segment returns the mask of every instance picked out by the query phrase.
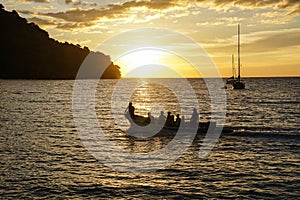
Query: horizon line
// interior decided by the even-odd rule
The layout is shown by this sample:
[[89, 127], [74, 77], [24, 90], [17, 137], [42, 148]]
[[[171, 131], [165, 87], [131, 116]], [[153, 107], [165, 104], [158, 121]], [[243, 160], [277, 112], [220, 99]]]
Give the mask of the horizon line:
[[[191, 78], [221, 78], [223, 79], [230, 78], [229, 76], [223, 77], [225, 76], [219, 77], [198, 77], [200, 76], [196, 77], [138, 77], [134, 76], [130, 77], [122, 77], [122, 76], [120, 77], [124, 79], [129, 78], [129, 79], [134, 78], [139, 78], [154, 79], [158, 79], [169, 78], [167, 79], [175, 78], [173, 79], [185, 78], [189, 79], [189, 78], [193, 79]], [[258, 78], [300, 78], [300, 75], [284, 75], [282, 76], [250, 76], [242, 77], [241, 79]]]

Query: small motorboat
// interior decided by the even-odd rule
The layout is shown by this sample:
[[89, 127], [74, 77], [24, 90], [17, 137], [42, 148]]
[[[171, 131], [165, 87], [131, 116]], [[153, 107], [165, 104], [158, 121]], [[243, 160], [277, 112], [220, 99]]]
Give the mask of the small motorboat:
[[182, 134], [190, 135], [196, 131], [198, 136], [199, 135], [205, 135], [208, 131], [210, 129], [213, 131], [217, 129], [222, 129], [222, 134], [227, 133], [231, 133], [235, 131], [232, 128], [228, 127], [222, 127], [216, 126], [216, 122], [199, 122], [198, 127], [194, 127], [188, 122], [184, 122], [184, 124], [180, 124], [180, 126], [167, 126], [164, 124], [160, 124], [156, 121], [155, 120], [151, 122], [151, 120], [147, 117], [136, 115], [135, 115], [133, 120], [129, 115], [125, 115], [127, 119], [128, 119], [130, 123], [130, 128], [125, 132], [132, 136], [138, 137], [142, 137], [165, 136], [175, 136], [179, 130]]

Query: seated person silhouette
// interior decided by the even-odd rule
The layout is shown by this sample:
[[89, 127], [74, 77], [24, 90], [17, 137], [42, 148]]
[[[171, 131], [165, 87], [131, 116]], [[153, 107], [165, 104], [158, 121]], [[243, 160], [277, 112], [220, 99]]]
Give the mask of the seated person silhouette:
[[166, 116], [165, 116], [163, 111], [161, 111], [160, 114], [158, 121], [159, 119], [159, 124], [161, 125], [165, 124], [166, 120]]
[[180, 116], [178, 113], [176, 116], [175, 126], [178, 127], [180, 126], [181, 120]]
[[151, 122], [154, 123], [154, 118], [151, 114], [151, 112], [148, 112], [148, 117], [147, 117], [145, 122], [147, 123], [145, 124], [150, 124]]
[[185, 116], [182, 116], [181, 121], [181, 127], [182, 125], [185, 129], [186, 124], [185, 121]]
[[164, 125], [169, 126], [174, 126], [174, 115], [171, 115], [171, 112], [168, 112], [166, 120], [166, 124]]
[[198, 127], [199, 125], [199, 115], [196, 108], [193, 108], [193, 111], [192, 116], [190, 120], [190, 125], [193, 127]]
[[174, 115], [171, 115], [171, 126], [175, 126], [175, 120]]

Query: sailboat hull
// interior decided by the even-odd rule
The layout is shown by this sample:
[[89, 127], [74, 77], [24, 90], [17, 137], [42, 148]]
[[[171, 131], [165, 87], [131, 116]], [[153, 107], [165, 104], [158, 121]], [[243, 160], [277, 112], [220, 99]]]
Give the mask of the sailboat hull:
[[236, 80], [234, 79], [230, 79], [232, 78], [226, 80], [226, 84], [234, 84], [235, 81], [236, 83]]
[[233, 83], [233, 88], [236, 89], [245, 89], [245, 84], [243, 82], [237, 81]]

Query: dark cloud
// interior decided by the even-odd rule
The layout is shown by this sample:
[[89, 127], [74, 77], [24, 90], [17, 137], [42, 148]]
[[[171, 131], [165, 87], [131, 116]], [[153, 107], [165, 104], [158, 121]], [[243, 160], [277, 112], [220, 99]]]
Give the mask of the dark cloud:
[[56, 23], [52, 20], [48, 20], [35, 17], [30, 18], [26, 19], [30, 22], [33, 22], [39, 25], [56, 25]]
[[29, 15], [38, 14], [34, 12], [33, 11], [25, 10], [18, 10], [19, 14], [20, 13]]
[[79, 23], [58, 23], [56, 26], [56, 28], [61, 29], [69, 30], [78, 29], [91, 26], [95, 24], [96, 23], [88, 22], [81, 22]]
[[[150, 1], [129, 1], [124, 3], [120, 5], [122, 8], [127, 9], [137, 7], [145, 7], [149, 9], [166, 9], [178, 5], [178, 2], [170, 0], [152, 0]], [[113, 5], [108, 5], [113, 7], [117, 4], [111, 4]]]
[[33, 18], [28, 18], [29, 23], [30, 22], [33, 22], [39, 25], [44, 26], [42, 25], [54, 26], [59, 29], [70, 30], [82, 28], [91, 26], [95, 24], [96, 23], [90, 22], [58, 22], [54, 20], [43, 19], [35, 17], [31, 17]]
[[287, 14], [291, 15], [300, 15], [300, 5], [299, 5], [295, 7], [292, 11]]
[[64, 21], [77, 22], [85, 22], [97, 20], [99, 18], [105, 17], [109, 18], [114, 16], [118, 14], [118, 12], [111, 12], [110, 10], [102, 9], [89, 9], [85, 10], [77, 8], [78, 9], [74, 9], [64, 12], [50, 13], [40, 14], [56, 18], [66, 20]]
[[74, 6], [80, 6], [78, 5], [85, 6], [97, 6], [97, 3], [89, 2], [87, 2], [83, 1], [83, 2], [80, 0], [65, 0], [65, 4], [70, 4]]
[[[177, 3], [167, 0], [155, 0], [149, 1], [143, 0], [145, 1], [128, 1], [124, 3], [120, 4], [110, 4], [106, 7], [102, 8], [86, 9], [80, 9], [80, 8], [69, 10], [65, 12], [49, 13], [38, 13], [41, 15], [50, 16], [52, 17], [61, 19], [72, 22], [84, 22], [96, 20], [100, 18], [112, 18], [125, 16], [127, 11], [133, 8], [141, 7], [145, 7], [149, 9], [156, 9], [154, 10], [166, 9], [177, 5]], [[64, 2], [69, 3], [75, 3], [71, 0], [67, 0]], [[84, 2], [80, 4], [84, 4], [86, 2]]]
[[278, 8], [283, 9], [290, 7], [297, 6], [299, 7], [300, 5], [300, 1], [298, 0], [283, 0], [285, 1], [280, 1], [280, 2], [277, 6]]
[[43, 3], [48, 3], [51, 1], [47, 0], [27, 0], [25, 1], [30, 2]]
[[68, 4], [73, 3], [73, 0], [65, 0], [65, 3]]

